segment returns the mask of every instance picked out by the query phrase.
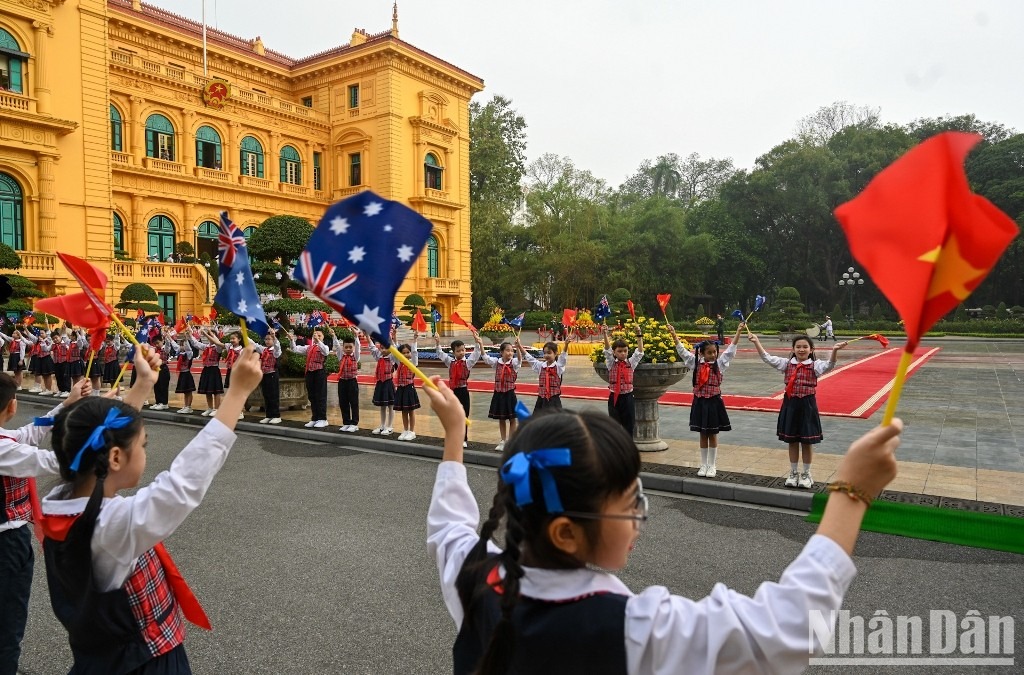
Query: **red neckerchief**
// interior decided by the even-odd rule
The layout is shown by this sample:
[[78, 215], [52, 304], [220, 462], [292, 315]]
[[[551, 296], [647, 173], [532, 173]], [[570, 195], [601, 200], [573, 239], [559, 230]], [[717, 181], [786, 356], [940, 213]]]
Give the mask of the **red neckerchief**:
[[615, 365], [617, 377], [616, 382], [616, 386], [613, 398], [613, 405], [617, 404], [617, 400], [623, 385], [625, 369], [629, 367], [628, 361], [616, 361]]
[[801, 368], [811, 368], [814, 366], [799, 363], [793, 371], [792, 377], [791, 377], [786, 386], [786, 396], [791, 396], [795, 387], [798, 378], [799, 372]]
[[453, 389], [456, 388], [456, 383], [460, 380], [463, 373], [468, 373], [468, 369], [463, 358], [455, 360], [450, 374], [449, 387]]
[[704, 362], [701, 366], [697, 375], [697, 387], [703, 387], [707, 383], [710, 377], [711, 369], [711, 364]]

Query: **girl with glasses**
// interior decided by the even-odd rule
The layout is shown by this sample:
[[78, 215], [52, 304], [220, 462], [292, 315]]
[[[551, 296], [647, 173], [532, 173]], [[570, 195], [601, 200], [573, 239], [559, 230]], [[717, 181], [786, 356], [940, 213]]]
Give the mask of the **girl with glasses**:
[[[836, 615], [856, 571], [850, 557], [867, 505], [897, 473], [893, 454], [903, 423], [873, 430], [854, 443], [836, 472], [836, 489], [847, 493], [830, 499], [817, 533], [777, 582], [764, 583], [752, 599], [718, 584], [707, 598], [696, 601], [673, 595], [659, 585], [634, 594], [613, 572], [624, 567], [647, 517], [647, 502], [639, 478], [641, 459], [629, 433], [607, 415], [556, 412], [527, 420], [505, 445], [497, 490], [487, 518], [478, 532], [479, 512], [462, 463], [463, 407], [445, 383], [434, 377], [440, 391], [423, 388], [445, 429], [444, 461], [439, 465], [428, 516], [428, 549], [438, 564], [444, 601], [459, 630], [453, 651], [455, 674], [544, 673], [757, 673], [769, 664], [774, 672], [800, 672], [823, 645], [809, 642], [809, 612]], [[491, 541], [500, 526], [505, 526], [502, 548]]]

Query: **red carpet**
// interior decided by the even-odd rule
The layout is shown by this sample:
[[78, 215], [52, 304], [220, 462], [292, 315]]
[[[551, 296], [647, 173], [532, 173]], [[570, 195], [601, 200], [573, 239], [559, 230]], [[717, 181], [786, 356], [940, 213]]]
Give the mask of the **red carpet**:
[[[902, 350], [891, 348], [839, 366], [818, 380], [817, 398], [820, 414], [830, 416], [868, 418], [886, 401]], [[724, 402], [728, 409], [773, 412], [780, 410], [784, 392], [781, 388], [770, 397], [735, 395], [723, 395]], [[605, 387], [562, 385], [563, 398], [607, 401], [608, 391]], [[693, 396], [689, 391], [668, 391], [658, 400], [661, 405], [690, 406]], [[938, 352], [939, 348], [918, 347], [908, 373], [908, 379], [924, 363]], [[493, 381], [489, 378], [470, 380], [468, 385], [471, 392], [488, 393], [493, 392]], [[538, 388], [536, 383], [520, 381], [516, 386], [517, 392], [527, 396], [536, 396]], [[372, 387], [375, 380], [373, 375], [359, 375], [358, 380], [361, 385]], [[328, 375], [328, 382], [337, 382], [337, 374]], [[193, 373], [201, 373], [201, 367], [193, 366]]]

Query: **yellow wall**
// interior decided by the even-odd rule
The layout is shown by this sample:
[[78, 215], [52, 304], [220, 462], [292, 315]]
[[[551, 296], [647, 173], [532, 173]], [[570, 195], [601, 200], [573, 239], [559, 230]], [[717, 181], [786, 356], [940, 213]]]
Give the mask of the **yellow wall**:
[[[126, 284], [143, 281], [161, 293], [174, 294], [177, 311], [206, 314], [206, 270], [198, 265], [147, 263], [150, 218], [161, 215], [173, 221], [176, 240], [199, 244], [195, 229], [225, 208], [243, 230], [277, 214], [297, 215], [315, 223], [329, 203], [368, 188], [418, 209], [434, 223], [440, 253], [438, 277], [429, 278], [425, 252], [398, 293], [399, 304], [408, 293], [418, 293], [448, 316], [453, 311], [470, 314], [468, 103], [483, 81], [400, 40], [396, 16], [390, 31], [372, 35], [357, 29], [348, 44], [311, 57], [293, 59], [274, 52], [259, 42], [208, 29], [207, 76], [203, 72], [201, 26], [175, 15], [131, 0], [0, 0], [0, 26], [12, 34], [29, 57], [23, 94], [0, 93], [0, 171], [16, 179], [24, 195], [23, 274], [57, 295], [75, 288], [53, 253], [58, 250], [88, 258], [110, 277], [108, 301], [115, 303]], [[174, 126], [174, 161], [146, 156], [146, 119], [155, 112], [164, 115]], [[214, 128], [221, 138], [221, 168], [197, 167], [195, 133], [202, 125]], [[245, 135], [258, 139], [265, 153], [263, 178], [242, 175], [240, 144]], [[280, 182], [279, 153], [286, 144], [297, 150], [301, 158], [302, 184]], [[222, 110], [206, 104], [201, 94], [210, 77], [228, 81], [233, 94]], [[442, 190], [426, 189], [423, 161], [429, 151], [443, 166]], [[114, 260], [112, 213], [124, 221], [124, 248], [133, 260]], [[109, 105], [114, 104], [123, 119], [121, 152], [112, 149]], [[362, 183], [349, 186], [349, 154], [361, 154]], [[321, 189], [313, 186], [313, 153], [321, 154]], [[348, 104], [348, 86], [358, 84], [361, 104], [353, 110]], [[303, 97], [312, 97], [312, 107], [302, 106]]]

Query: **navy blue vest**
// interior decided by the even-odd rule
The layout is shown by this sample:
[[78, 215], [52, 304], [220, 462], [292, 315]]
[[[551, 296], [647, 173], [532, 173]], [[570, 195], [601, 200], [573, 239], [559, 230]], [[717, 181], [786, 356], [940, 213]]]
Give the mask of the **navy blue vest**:
[[[590, 675], [621, 675], [627, 672], [625, 644], [625, 617], [627, 596], [608, 593], [601, 593], [572, 600], [556, 602], [535, 600], [521, 596], [513, 613], [516, 636], [513, 660], [507, 672], [511, 675], [565, 675], [571, 673], [586, 673]], [[453, 648], [454, 675], [470, 675], [476, 671], [490, 641], [493, 630], [501, 619], [500, 594], [490, 587], [478, 597], [473, 613], [464, 620]]]

